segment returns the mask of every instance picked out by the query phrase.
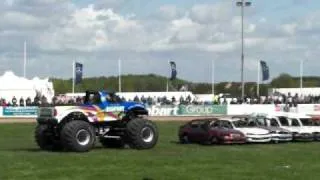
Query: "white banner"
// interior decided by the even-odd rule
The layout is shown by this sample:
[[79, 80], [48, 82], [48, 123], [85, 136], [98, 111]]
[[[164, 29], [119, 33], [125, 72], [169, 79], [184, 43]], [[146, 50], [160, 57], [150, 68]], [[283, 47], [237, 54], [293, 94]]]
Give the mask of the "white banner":
[[298, 112], [300, 113], [313, 114], [317, 115], [316, 114], [320, 115], [320, 104], [299, 104], [297, 110], [298, 108]]

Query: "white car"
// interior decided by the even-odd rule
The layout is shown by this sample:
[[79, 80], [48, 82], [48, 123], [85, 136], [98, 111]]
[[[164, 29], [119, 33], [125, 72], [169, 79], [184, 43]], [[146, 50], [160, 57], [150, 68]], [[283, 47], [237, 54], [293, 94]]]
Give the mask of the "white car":
[[223, 127], [237, 130], [243, 133], [246, 137], [246, 141], [251, 143], [265, 143], [270, 142], [272, 137], [269, 131], [261, 128], [255, 127], [250, 127], [248, 126], [248, 122], [244, 120], [235, 118], [222, 118], [219, 120]]
[[264, 129], [269, 130], [272, 136], [272, 137], [271, 141], [276, 143], [281, 142], [285, 142], [292, 141], [293, 137], [291, 132], [285, 129], [281, 128], [275, 119], [270, 116], [266, 114], [253, 114], [249, 116], [248, 117], [248, 122], [249, 126], [258, 127]]
[[298, 141], [311, 141], [314, 139], [313, 132], [314, 132], [312, 129], [301, 125], [301, 121], [299, 120], [298, 116], [291, 113], [276, 113], [272, 114], [268, 114], [269, 118], [273, 120], [273, 126], [277, 126], [281, 128], [285, 129], [289, 131], [293, 134], [293, 140]]
[[297, 123], [300, 125], [298, 126], [304, 129], [310, 133], [314, 134], [313, 135], [314, 140], [320, 140], [320, 126], [317, 126], [312, 120], [311, 116], [308, 116], [304, 114], [298, 113], [288, 113], [287, 118], [297, 121]]

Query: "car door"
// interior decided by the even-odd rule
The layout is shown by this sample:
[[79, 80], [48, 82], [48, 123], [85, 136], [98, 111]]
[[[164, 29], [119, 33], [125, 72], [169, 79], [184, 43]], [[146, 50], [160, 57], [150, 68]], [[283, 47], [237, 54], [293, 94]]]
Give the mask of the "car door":
[[192, 134], [191, 132], [190, 134], [192, 141], [197, 142], [202, 142], [207, 139], [205, 138], [208, 137], [208, 125], [207, 121], [198, 121], [196, 126], [194, 123], [192, 130]]
[[200, 142], [204, 142], [208, 140], [209, 139], [210, 123], [209, 121], [206, 121], [202, 122], [197, 130], [197, 136]]
[[199, 127], [199, 121], [192, 121], [191, 123], [190, 121], [189, 128], [190, 128], [188, 134], [187, 134], [189, 141], [193, 142], [197, 142], [197, 131]]

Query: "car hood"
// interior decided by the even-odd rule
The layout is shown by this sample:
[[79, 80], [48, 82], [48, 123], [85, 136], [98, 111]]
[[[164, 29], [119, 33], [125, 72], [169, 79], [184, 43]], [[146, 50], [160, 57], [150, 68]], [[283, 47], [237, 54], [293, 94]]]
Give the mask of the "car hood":
[[261, 128], [257, 128], [254, 127], [250, 128], [236, 128], [236, 130], [238, 130], [245, 134], [258, 134], [256, 135], [268, 134], [269, 132], [270, 131]]
[[229, 133], [240, 134], [244, 134], [242, 132], [238, 130], [230, 129], [221, 128], [217, 129], [213, 128], [213, 129], [210, 130], [212, 131], [216, 131], [224, 133]]
[[262, 127], [258, 127], [269, 131], [284, 132], [291, 132], [283, 128], [278, 127], [274, 127], [260, 126]]

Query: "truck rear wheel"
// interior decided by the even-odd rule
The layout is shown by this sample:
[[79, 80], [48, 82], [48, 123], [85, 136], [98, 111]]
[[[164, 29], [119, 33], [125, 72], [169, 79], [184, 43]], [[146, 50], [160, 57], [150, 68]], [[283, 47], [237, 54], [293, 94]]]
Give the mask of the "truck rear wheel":
[[51, 151], [56, 150], [60, 150], [61, 148], [61, 147], [60, 143], [54, 140], [54, 135], [51, 131], [48, 125], [44, 124], [38, 124], [35, 131], [35, 138], [36, 142], [41, 149]]
[[65, 149], [69, 151], [81, 152], [85, 152], [90, 150], [94, 146], [95, 140], [95, 135], [93, 127], [88, 123], [84, 121], [76, 120], [75, 121], [67, 122], [69, 123], [65, 124], [61, 131], [60, 135], [62, 144]]
[[142, 119], [138, 118], [132, 120], [127, 123], [126, 132], [126, 140], [130, 147], [137, 149], [148, 149], [153, 148], [156, 144], [158, 140], [158, 132], [156, 124], [149, 120]]

